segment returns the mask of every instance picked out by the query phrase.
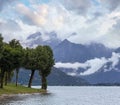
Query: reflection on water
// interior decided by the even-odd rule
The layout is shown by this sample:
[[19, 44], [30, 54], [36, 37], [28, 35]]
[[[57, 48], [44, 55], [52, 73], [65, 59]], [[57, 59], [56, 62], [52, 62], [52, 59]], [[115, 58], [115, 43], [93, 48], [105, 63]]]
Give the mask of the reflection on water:
[[8, 97], [4, 99], [0, 100], [0, 105], [120, 105], [120, 88], [118, 87], [63, 87], [65, 86], [60, 87], [56, 87], [52, 86], [54, 87], [49, 87], [48, 93], [38, 94], [22, 94], [14, 95], [10, 97]]
[[49, 100], [48, 96], [49, 97], [53, 95], [50, 93], [43, 93], [41, 94], [37, 93], [39, 94], [35, 93], [36, 94], [23, 94], [8, 96], [9, 97], [5, 96], [6, 97], [1, 100], [0, 101], [0, 105], [46, 105], [46, 102], [48, 98]]

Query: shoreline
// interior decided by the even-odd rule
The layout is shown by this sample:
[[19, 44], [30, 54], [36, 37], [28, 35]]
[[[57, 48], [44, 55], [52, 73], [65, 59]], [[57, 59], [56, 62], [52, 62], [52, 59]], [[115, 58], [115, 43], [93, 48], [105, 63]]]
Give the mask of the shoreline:
[[3, 100], [7, 100], [5, 99], [11, 98], [16, 96], [20, 96], [18, 95], [22, 96], [23, 94], [23, 96], [32, 95], [44, 94], [48, 92], [41, 92], [39, 93], [24, 93], [12, 94], [1, 94], [0, 97], [0, 101]]
[[40, 89], [30, 88], [20, 85], [19, 84], [16, 88], [15, 84], [8, 84], [6, 87], [5, 85], [3, 89], [0, 89], [0, 100], [3, 100], [1, 99], [12, 97], [18, 95], [25, 95], [38, 94], [42, 94], [47, 93], [47, 90]]

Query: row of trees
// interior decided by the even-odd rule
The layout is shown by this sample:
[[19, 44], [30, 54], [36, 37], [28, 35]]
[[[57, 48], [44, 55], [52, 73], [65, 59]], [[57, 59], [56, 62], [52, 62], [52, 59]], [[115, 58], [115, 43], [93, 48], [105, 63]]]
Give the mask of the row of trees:
[[46, 77], [49, 75], [54, 64], [53, 53], [50, 47], [48, 46], [37, 46], [37, 47], [33, 49], [34, 48], [23, 48], [19, 42], [18, 40], [14, 39], [12, 40], [8, 43], [3, 42], [3, 38], [1, 34], [0, 35], [0, 88], [3, 88], [4, 82], [6, 86], [7, 84], [7, 83], [11, 81], [11, 77], [15, 71], [16, 73], [16, 87], [17, 85], [18, 78], [19, 68], [23, 67], [23, 68], [31, 70], [31, 75], [29, 80], [28, 87], [31, 87], [33, 78], [34, 76], [35, 71], [38, 70], [41, 77], [41, 84], [42, 82], [41, 88], [46, 90], [47, 88], [47, 82]]

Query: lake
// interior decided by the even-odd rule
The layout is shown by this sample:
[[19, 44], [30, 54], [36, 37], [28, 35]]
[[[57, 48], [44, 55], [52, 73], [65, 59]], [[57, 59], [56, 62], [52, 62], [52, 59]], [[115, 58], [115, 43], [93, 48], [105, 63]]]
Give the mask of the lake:
[[[15, 95], [8, 98], [4, 99], [0, 101], [0, 105], [120, 105], [120, 87], [113, 86], [109, 87], [104, 87], [104, 86], [99, 87], [91, 86], [83, 86], [79, 87], [75, 86], [49, 86], [48, 89], [48, 93], [44, 94], [21, 94]], [[33, 87], [36, 88], [40, 88], [38, 87]]]

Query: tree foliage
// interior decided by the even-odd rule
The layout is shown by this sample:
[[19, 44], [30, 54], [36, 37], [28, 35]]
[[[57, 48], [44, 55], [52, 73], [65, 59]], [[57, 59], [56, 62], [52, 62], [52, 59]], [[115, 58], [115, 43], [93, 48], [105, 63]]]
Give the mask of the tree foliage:
[[33, 78], [36, 68], [36, 61], [35, 57], [36, 59], [35, 50], [33, 49], [28, 48], [25, 50], [24, 61], [23, 66], [27, 69], [31, 70], [31, 75], [29, 80], [28, 87], [31, 87]]
[[39, 73], [41, 77], [42, 86], [41, 88], [46, 90], [47, 88], [47, 82], [46, 77], [49, 75], [54, 64], [53, 54], [52, 49], [48, 46], [40, 46], [40, 45], [35, 48], [28, 48], [24, 49], [21, 45], [18, 40], [14, 39], [12, 40], [8, 43], [3, 42], [3, 38], [1, 34], [0, 35], [0, 88], [3, 88], [3, 84], [5, 79], [5, 85], [7, 85], [7, 82], [10, 81], [11, 73], [12, 75], [13, 71], [16, 71], [16, 87], [17, 85], [19, 69], [21, 67], [23, 67], [27, 69], [31, 70], [31, 75], [29, 80], [28, 87], [31, 87], [33, 78], [34, 76], [35, 70], [39, 70]]
[[52, 49], [48, 46], [38, 46], [36, 49], [36, 54], [37, 68], [38, 69], [41, 76], [42, 83], [42, 87], [41, 88], [46, 90], [47, 88], [47, 82], [46, 77], [50, 74], [51, 70], [52, 66], [53, 68], [54, 62]]

